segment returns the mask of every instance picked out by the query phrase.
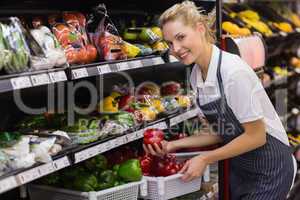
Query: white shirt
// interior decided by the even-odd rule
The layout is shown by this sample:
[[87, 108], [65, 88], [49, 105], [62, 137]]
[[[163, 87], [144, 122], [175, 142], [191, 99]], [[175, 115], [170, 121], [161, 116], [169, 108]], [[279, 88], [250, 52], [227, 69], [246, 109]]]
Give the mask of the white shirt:
[[[221, 66], [221, 75], [226, 98], [228, 104], [239, 121], [242, 123], [254, 121], [262, 118], [266, 126], [266, 132], [287, 145], [289, 145], [288, 137], [280, 119], [264, 89], [259, 79], [251, 67], [238, 56], [224, 51], [223, 50]], [[219, 48], [213, 45], [212, 55], [208, 70], [207, 78], [204, 83], [203, 81], [200, 68], [196, 65], [193, 68], [190, 79], [192, 88], [195, 92], [199, 91], [199, 100], [201, 105], [208, 103], [221, 97], [218, 85], [217, 72], [219, 53]]]

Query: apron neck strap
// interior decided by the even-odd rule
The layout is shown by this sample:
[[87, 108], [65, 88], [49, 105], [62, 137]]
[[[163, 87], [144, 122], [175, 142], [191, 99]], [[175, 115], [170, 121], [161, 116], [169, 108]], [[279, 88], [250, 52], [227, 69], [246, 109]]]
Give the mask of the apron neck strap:
[[225, 101], [226, 99], [224, 91], [223, 83], [221, 74], [221, 70], [222, 54], [222, 50], [220, 49], [218, 64], [217, 69], [217, 75], [219, 90], [220, 90], [221, 98], [225, 98]]

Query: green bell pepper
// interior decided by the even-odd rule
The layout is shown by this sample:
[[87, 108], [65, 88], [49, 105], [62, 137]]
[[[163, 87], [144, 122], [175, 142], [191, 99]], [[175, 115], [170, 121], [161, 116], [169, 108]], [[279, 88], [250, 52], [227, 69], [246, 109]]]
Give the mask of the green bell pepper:
[[135, 159], [130, 159], [120, 164], [120, 166], [118, 172], [118, 176], [122, 178], [123, 180], [128, 182], [135, 181], [140, 181], [142, 177], [142, 171], [141, 169], [139, 160]]

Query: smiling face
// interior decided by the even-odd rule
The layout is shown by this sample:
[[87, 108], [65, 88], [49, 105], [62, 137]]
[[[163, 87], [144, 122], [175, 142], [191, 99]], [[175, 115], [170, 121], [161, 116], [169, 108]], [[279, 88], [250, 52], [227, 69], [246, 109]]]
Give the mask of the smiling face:
[[189, 25], [185, 25], [180, 19], [176, 19], [178, 20], [169, 21], [164, 24], [162, 28], [163, 34], [165, 40], [169, 45], [170, 49], [170, 53], [176, 57], [181, 62], [186, 65], [190, 65], [203, 56], [204, 52], [203, 50], [208, 44], [208, 43], [205, 37], [205, 27], [201, 23], [197, 23], [195, 27]]

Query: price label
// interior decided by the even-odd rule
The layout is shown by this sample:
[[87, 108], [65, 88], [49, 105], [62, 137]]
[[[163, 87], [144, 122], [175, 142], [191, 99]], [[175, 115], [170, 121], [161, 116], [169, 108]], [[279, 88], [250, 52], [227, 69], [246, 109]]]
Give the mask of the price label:
[[111, 140], [106, 142], [105, 143], [105, 147], [106, 151], [107, 151], [113, 148], [114, 146]]
[[103, 65], [97, 66], [97, 67], [99, 74], [103, 74], [110, 73], [111, 72], [110, 67], [108, 64]]
[[21, 77], [13, 78], [10, 80], [12, 85], [12, 88], [15, 90], [25, 88], [31, 87], [32, 85], [29, 77], [25, 76], [27, 77]]
[[135, 132], [133, 133], [128, 134], [128, 138], [129, 142], [136, 140], [136, 136]]
[[115, 64], [118, 66], [119, 71], [128, 70], [129, 68], [129, 66], [127, 62], [123, 62]]
[[68, 166], [70, 166], [70, 162], [68, 158], [66, 156], [64, 157], [54, 161], [54, 165], [56, 170], [58, 170], [64, 168]]
[[90, 158], [91, 157], [92, 157], [98, 154], [98, 150], [97, 146], [96, 146], [89, 148], [89, 152], [88, 150], [89, 154], [88, 152]]
[[119, 66], [116, 64], [111, 64], [110, 67], [111, 72], [118, 72], [119, 70]]
[[106, 144], [104, 143], [102, 144], [100, 144], [96, 147], [98, 147], [98, 153], [102, 153], [106, 151]]
[[121, 137], [116, 138], [115, 145], [116, 147], [120, 146], [124, 144], [124, 137], [123, 136]]
[[2, 180], [0, 180], [0, 193], [2, 193], [10, 189], [14, 188], [18, 186], [15, 176], [11, 176], [11, 177], [6, 178]]
[[152, 61], [154, 64], [155, 65], [165, 64], [164, 63], [164, 62], [161, 57], [155, 57], [157, 58], [153, 58]]
[[38, 167], [38, 169], [40, 173], [41, 176], [49, 174], [55, 171], [56, 171], [56, 170], [52, 162], [50, 163], [48, 163]]
[[152, 66], [153, 64], [152, 59], [144, 59], [143, 61], [142, 59], [143, 66]]
[[41, 74], [37, 75], [33, 75], [32, 74], [31, 79], [33, 86], [37, 86], [42, 85], [50, 84], [50, 79], [48, 74]]
[[140, 138], [143, 138], [144, 130], [145, 129], [142, 129], [136, 132], [138, 140]]
[[164, 130], [162, 129], [167, 129], [167, 126], [165, 122], [161, 122], [161, 123], [155, 125], [156, 128], [160, 129]]
[[21, 173], [16, 176], [17, 179], [20, 184], [24, 184], [32, 181], [40, 177], [41, 177], [40, 173], [38, 169], [39, 168], [34, 168], [32, 169]]
[[170, 63], [179, 62], [179, 60], [175, 57], [171, 55], [170, 54], [169, 59]]
[[87, 150], [84, 150], [75, 154], [75, 163], [77, 163], [87, 159], [90, 158], [89, 153], [89, 149], [85, 149]]
[[181, 115], [178, 116], [170, 119], [170, 125], [172, 126], [181, 122]]
[[53, 72], [49, 73], [50, 79], [52, 83], [60, 82], [64, 81], [68, 80], [67, 79], [66, 75], [64, 71], [60, 71], [58, 72]]
[[279, 34], [284, 37], [286, 37], [288, 34], [286, 32], [280, 31]]
[[131, 61], [129, 64], [131, 69], [139, 68], [143, 67], [143, 65], [141, 61], [142, 60], [134, 60], [136, 61]]
[[81, 78], [88, 77], [88, 73], [86, 68], [79, 68], [81, 69], [76, 69], [72, 70], [72, 74], [75, 79], [79, 79]]

